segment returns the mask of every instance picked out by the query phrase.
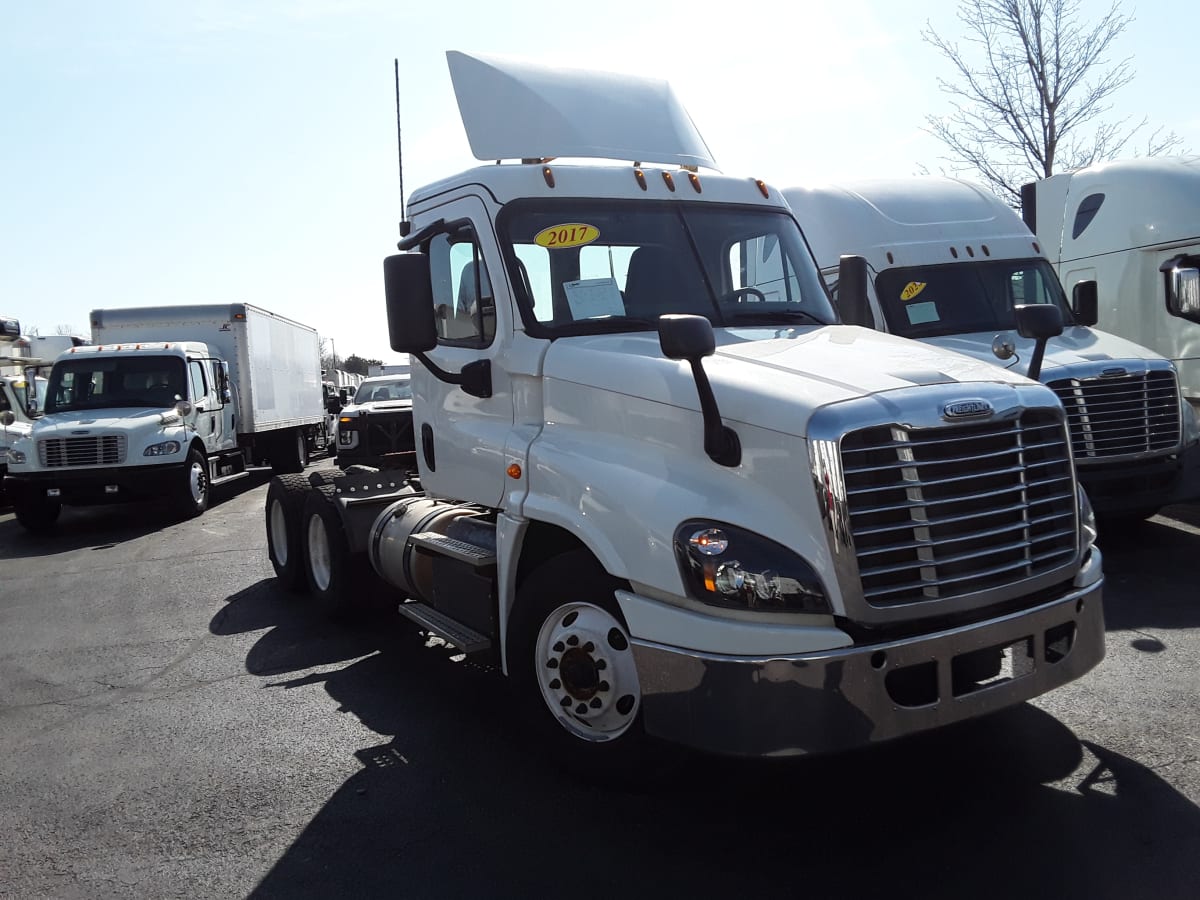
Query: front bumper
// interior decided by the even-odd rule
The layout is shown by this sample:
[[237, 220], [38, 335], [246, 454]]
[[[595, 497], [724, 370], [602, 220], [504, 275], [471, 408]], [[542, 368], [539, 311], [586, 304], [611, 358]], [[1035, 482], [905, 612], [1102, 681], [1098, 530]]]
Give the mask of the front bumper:
[[[790, 656], [738, 657], [697, 652], [633, 639], [633, 645], [642, 691], [642, 707], [646, 731], [660, 738], [711, 752], [759, 756], [794, 755], [838, 751], [893, 739], [983, 715], [1028, 700], [1080, 677], [1103, 660], [1105, 646], [1099, 552], [1093, 549], [1096, 579], [1040, 606], [965, 626], [891, 642]], [[1008, 648], [1009, 677], [990, 677], [996, 648]]]
[[1145, 460], [1100, 464], [1077, 462], [1076, 469], [1079, 481], [1085, 489], [1096, 513], [1102, 515], [1116, 515], [1129, 512], [1140, 513], [1196, 498], [1200, 493], [1200, 444], [1194, 444], [1176, 455]]
[[170, 488], [183, 482], [187, 476], [188, 464], [183, 462], [147, 466], [65, 470], [15, 474], [11, 472], [4, 478], [3, 485], [10, 499], [20, 496], [34, 496], [72, 505], [92, 505], [161, 498]]

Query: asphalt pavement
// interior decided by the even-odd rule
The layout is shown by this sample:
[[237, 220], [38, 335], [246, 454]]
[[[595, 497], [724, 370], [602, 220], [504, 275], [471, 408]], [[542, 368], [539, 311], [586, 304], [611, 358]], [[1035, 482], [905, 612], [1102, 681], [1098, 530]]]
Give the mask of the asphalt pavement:
[[398, 617], [377, 616], [354, 627], [333, 626], [276, 584], [266, 555], [263, 509], [267, 481], [261, 477], [226, 487], [203, 517], [178, 524], [150, 505], [65, 511], [56, 535], [36, 539], [0, 510], [0, 897], [182, 897], [613, 897], [1195, 897], [1200, 891], [1200, 599], [1194, 567], [1200, 558], [1200, 504], [1177, 507], [1137, 527], [1104, 534], [1108, 658], [1085, 678], [1033, 703], [933, 734], [835, 757], [757, 763], [676, 753], [650, 783], [624, 786], [584, 781], [563, 773], [524, 735], [505, 679], [440, 647]]

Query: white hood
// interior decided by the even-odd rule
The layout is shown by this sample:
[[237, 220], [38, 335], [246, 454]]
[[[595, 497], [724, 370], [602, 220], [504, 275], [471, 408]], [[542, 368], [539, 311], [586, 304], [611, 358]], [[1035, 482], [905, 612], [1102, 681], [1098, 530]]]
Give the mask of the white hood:
[[[1164, 358], [1147, 348], [1122, 338], [1086, 327], [1073, 326], [1065, 329], [1062, 335], [1047, 341], [1041, 380], [1052, 381], [1057, 377], [1055, 370], [1083, 365], [1105, 368], [1105, 364], [1119, 365], [1121, 361], [1160, 361]], [[1012, 331], [982, 332], [925, 338], [923, 342], [972, 357], [982, 362], [1002, 366], [1013, 372], [1025, 373], [1032, 358], [1035, 342]], [[999, 360], [992, 351], [993, 342], [998, 337], [1013, 343], [1017, 355], [1009, 360]]]
[[[803, 436], [811, 413], [830, 403], [922, 385], [979, 383], [1029, 385], [1023, 376], [919, 343], [857, 326], [828, 326], [809, 330], [728, 328], [716, 330], [717, 353], [703, 362], [724, 419]], [[700, 409], [689, 363], [664, 359], [656, 332], [645, 333], [568, 338], [555, 341], [546, 355], [545, 376], [683, 408]]]

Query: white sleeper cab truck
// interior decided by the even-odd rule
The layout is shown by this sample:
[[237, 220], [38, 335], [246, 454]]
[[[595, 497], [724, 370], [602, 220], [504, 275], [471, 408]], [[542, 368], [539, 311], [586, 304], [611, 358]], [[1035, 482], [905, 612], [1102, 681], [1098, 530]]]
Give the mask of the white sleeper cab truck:
[[[450, 53], [450, 72], [476, 157], [519, 162], [475, 168], [417, 191], [408, 206], [399, 253], [384, 262], [391, 345], [413, 356], [413, 411], [418, 477], [405, 481], [387, 471], [273, 478], [264, 510], [270, 555], [278, 576], [336, 612], [356, 599], [353, 577], [367, 565], [403, 599], [399, 611], [466, 653], [490, 654], [509, 678], [549, 754], [585, 766], [624, 765], [646, 735], [727, 754], [802, 754], [870, 744], [980, 715], [1033, 697], [1081, 676], [1103, 657], [1102, 574], [1090, 510], [1075, 483], [1063, 409], [1052, 391], [1017, 374], [872, 330], [840, 325], [800, 231], [779, 193], [760, 181], [719, 175], [702, 139], [664, 82], [553, 69]], [[624, 158], [625, 165], [551, 162], [550, 158]]]
[[[1200, 156], [1135, 159], [1101, 163], [1023, 186], [1022, 213], [1069, 291], [1080, 282], [1093, 281], [1097, 283], [1099, 324], [1107, 330], [1154, 349], [1173, 362], [1178, 372], [1182, 396], [1200, 417]], [[1193, 458], [1185, 473], [1190, 498], [1200, 495], [1200, 466]]]
[[[843, 320], [924, 341], [1043, 381], [1056, 393], [1065, 407], [1077, 472], [1098, 514], [1134, 519], [1149, 516], [1165, 505], [1190, 498], [1185, 469], [1196, 464], [1200, 451], [1193, 412], [1181, 399], [1175, 367], [1159, 353], [1096, 328], [1096, 285], [1088, 281], [1076, 283], [1070, 304], [1037, 239], [1009, 206], [980, 186], [944, 177], [862, 181], [784, 190], [823, 272], [837, 279], [841, 255], [865, 259], [867, 303], [856, 308], [838, 296]], [[1058, 310], [1063, 322], [1062, 332], [1048, 339], [1043, 356], [1036, 354], [1034, 336], [1022, 333], [1015, 312], [1020, 305], [1039, 305]]]
[[317, 335], [313, 329], [246, 303], [100, 310], [91, 313], [94, 345], [73, 348], [59, 356], [51, 369], [42, 416], [33, 423], [29, 436], [10, 445], [5, 483], [19, 521], [33, 532], [50, 528], [64, 505], [104, 503], [165, 497], [180, 516], [199, 516], [208, 506], [211, 487], [245, 476], [250, 468], [268, 461], [276, 472], [300, 472], [315, 434], [323, 446], [325, 426]]

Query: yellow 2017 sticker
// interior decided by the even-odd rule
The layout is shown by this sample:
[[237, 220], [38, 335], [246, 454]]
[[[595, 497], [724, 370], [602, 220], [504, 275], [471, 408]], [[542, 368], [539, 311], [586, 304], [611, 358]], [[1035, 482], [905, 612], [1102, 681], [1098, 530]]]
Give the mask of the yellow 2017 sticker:
[[559, 249], [576, 247], [588, 244], [596, 240], [599, 236], [599, 230], [596, 226], [579, 223], [568, 223], [552, 226], [542, 230], [534, 238], [536, 245], [551, 249]]
[[901, 293], [900, 297], [904, 302], [912, 299], [919, 295], [926, 287], [927, 283], [914, 281], [908, 283]]

